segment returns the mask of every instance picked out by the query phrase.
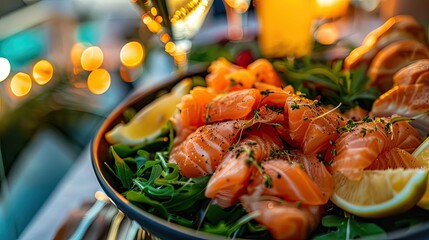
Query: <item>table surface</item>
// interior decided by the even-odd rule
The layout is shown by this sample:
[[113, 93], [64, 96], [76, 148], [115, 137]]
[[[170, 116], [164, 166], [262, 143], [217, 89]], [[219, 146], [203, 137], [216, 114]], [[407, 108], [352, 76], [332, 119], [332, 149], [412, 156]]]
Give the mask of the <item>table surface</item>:
[[101, 190], [100, 186], [93, 171], [90, 159], [90, 147], [88, 146], [81, 154], [71, 169], [58, 185], [50, 197], [34, 217], [30, 223], [21, 235], [19, 239], [26, 239], [30, 240], [39, 239], [52, 239], [58, 229], [65, 221], [72, 210], [81, 206], [82, 202], [95, 199], [94, 195], [96, 191]]

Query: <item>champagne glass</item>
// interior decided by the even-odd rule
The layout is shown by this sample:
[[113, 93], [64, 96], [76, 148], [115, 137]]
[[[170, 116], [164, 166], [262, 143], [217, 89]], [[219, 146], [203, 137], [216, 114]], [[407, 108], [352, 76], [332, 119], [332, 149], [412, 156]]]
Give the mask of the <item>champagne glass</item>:
[[161, 41], [165, 46], [165, 51], [172, 56], [177, 67], [178, 72], [181, 73], [186, 72], [188, 68], [188, 56], [192, 46], [191, 40], [200, 29], [213, 2], [213, 0], [133, 0], [142, 12], [142, 20], [151, 32], [156, 33], [159, 37]]
[[243, 39], [245, 35], [244, 30], [247, 24], [247, 11], [250, 5], [250, 0], [224, 0], [224, 2], [226, 13], [228, 25], [228, 38], [233, 41], [239, 41]]

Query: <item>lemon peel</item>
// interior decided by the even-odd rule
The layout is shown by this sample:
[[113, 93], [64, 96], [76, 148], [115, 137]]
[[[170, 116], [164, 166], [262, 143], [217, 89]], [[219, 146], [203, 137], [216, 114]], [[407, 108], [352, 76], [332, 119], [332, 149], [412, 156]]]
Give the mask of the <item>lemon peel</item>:
[[399, 169], [375, 170], [366, 170], [363, 174], [362, 179], [358, 181], [354, 181], [349, 179], [340, 173], [334, 173], [335, 187], [334, 193], [331, 198], [332, 202], [342, 209], [355, 215], [362, 217], [375, 218], [384, 217], [407, 211], [416, 205], [423, 195], [427, 187], [428, 173], [429, 169], [407, 169], [397, 168]]
[[126, 124], [122, 123], [117, 124], [114, 128], [105, 134], [106, 140], [111, 144], [121, 143], [128, 145], [138, 145], [154, 139], [161, 133], [162, 129], [167, 123], [168, 121], [177, 111], [176, 105], [180, 102], [182, 97], [188, 93], [192, 84], [192, 79], [184, 79], [177, 84], [170, 92], [161, 96], [143, 108]]
[[[414, 152], [412, 154], [415, 158], [427, 168], [429, 168], [429, 137], [424, 140], [420, 146], [416, 148]], [[422, 208], [428, 210], [429, 210], [429, 187], [428, 187], [425, 192], [423, 196], [420, 200], [417, 205]], [[428, 186], [429, 186], [429, 178], [428, 180]]]

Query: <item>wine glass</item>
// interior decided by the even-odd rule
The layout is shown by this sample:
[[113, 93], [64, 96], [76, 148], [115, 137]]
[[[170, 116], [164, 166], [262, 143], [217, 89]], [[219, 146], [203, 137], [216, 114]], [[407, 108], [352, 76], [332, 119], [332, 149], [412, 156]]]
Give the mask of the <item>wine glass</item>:
[[177, 67], [178, 72], [181, 73], [186, 72], [188, 68], [188, 58], [192, 45], [191, 40], [200, 29], [213, 2], [213, 0], [132, 0], [143, 12], [141, 17], [144, 24], [148, 27], [149, 31], [157, 34], [162, 42], [165, 46], [165, 51], [172, 56]]
[[224, 0], [224, 2], [226, 13], [228, 25], [228, 38], [233, 41], [239, 41], [243, 39], [245, 35], [244, 29], [247, 24], [247, 11], [250, 5], [250, 0]]

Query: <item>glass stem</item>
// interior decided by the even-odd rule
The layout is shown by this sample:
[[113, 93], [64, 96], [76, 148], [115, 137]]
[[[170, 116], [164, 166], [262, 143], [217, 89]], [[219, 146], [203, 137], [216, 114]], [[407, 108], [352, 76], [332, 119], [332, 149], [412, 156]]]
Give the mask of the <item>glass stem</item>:
[[180, 40], [176, 42], [176, 49], [174, 53], [173, 54], [174, 61], [176, 66], [177, 66], [177, 72], [180, 74], [184, 74], [188, 71], [189, 65], [189, 56], [192, 45], [191, 41], [187, 39], [183, 39], [185, 40]]
[[234, 9], [228, 5], [229, 4], [224, 3], [226, 12], [228, 28], [228, 36], [229, 40], [235, 41], [239, 41], [243, 39], [244, 35], [243, 28], [243, 14], [239, 13]]

